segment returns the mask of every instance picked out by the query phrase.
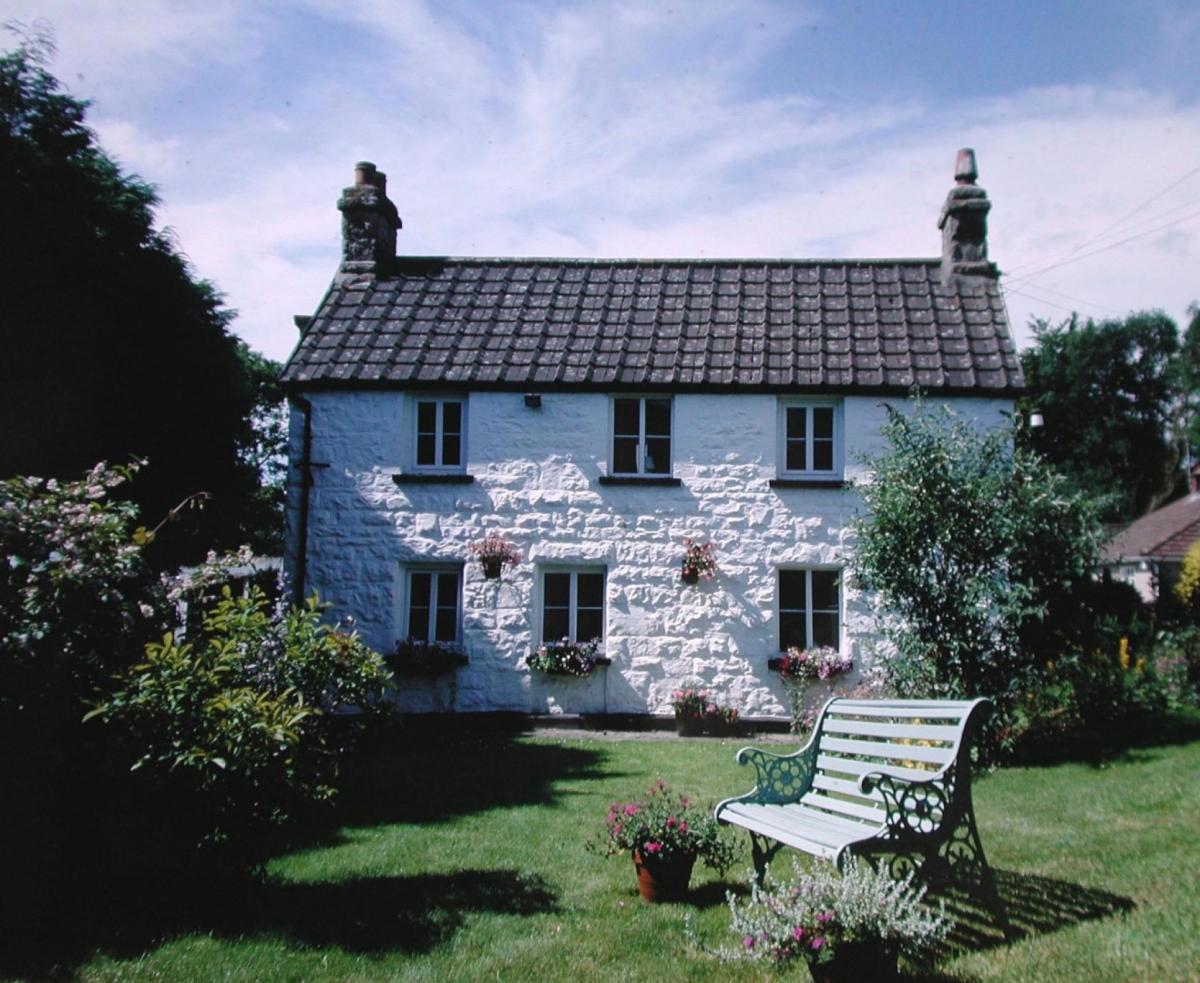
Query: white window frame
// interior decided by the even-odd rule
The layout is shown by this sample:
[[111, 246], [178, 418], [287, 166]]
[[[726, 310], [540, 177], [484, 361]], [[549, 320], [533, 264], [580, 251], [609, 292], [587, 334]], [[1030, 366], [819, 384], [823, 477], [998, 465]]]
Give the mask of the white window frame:
[[[782, 593], [781, 574], [788, 572], [803, 572], [805, 576], [805, 644], [802, 648], [811, 648], [813, 644], [813, 613], [828, 614], [835, 614], [837, 618], [837, 636], [835, 648], [838, 652], [842, 651], [844, 628], [844, 568], [831, 565], [786, 565], [777, 568], [775, 577], [777, 622], [776, 629], [776, 647], [779, 652], [785, 651], [782, 635], [782, 628], [784, 611]], [[824, 608], [814, 613], [812, 598], [813, 592], [812, 577], [813, 572], [826, 572], [836, 574], [837, 605], [835, 609]], [[788, 611], [793, 612], [797, 610], [789, 607]]]
[[[840, 480], [844, 472], [843, 431], [844, 405], [841, 400], [790, 398], [778, 400], [777, 437], [778, 473], [780, 477]], [[814, 447], [813, 410], [817, 408], [827, 408], [833, 410], [832, 445], [832, 469], [818, 470], [812, 467]], [[802, 469], [787, 469], [788, 410], [802, 408], [806, 410], [806, 467]]]
[[[672, 394], [652, 393], [618, 393], [611, 396], [609, 403], [608, 441], [609, 475], [615, 477], [631, 477], [662, 478], [673, 477], [673, 472], [676, 446], [675, 429], [675, 400]], [[646, 399], [666, 400], [669, 405], [670, 420], [668, 438], [670, 442], [670, 458], [667, 472], [646, 472]], [[635, 471], [616, 471], [615, 442], [617, 435], [615, 431], [616, 421], [615, 405], [618, 399], [637, 400], [639, 405], [639, 428]]]
[[[410, 458], [412, 471], [422, 473], [460, 474], [466, 472], [467, 454], [468, 402], [466, 395], [454, 394], [412, 394], [411, 399], [411, 423]], [[460, 406], [460, 462], [456, 465], [446, 465], [442, 463], [444, 427], [444, 405], [457, 402]], [[435, 419], [435, 464], [419, 464], [418, 451], [420, 433], [419, 426], [419, 411], [421, 403], [432, 403], [436, 404]]]
[[601, 575], [602, 581], [601, 631], [598, 641], [599, 649], [603, 650], [607, 640], [608, 578], [607, 566], [591, 564], [549, 564], [539, 565], [537, 580], [537, 605], [536, 630], [540, 645], [561, 640], [559, 638], [544, 638], [545, 602], [545, 578], [547, 574], [570, 574], [568, 610], [569, 633], [567, 637], [573, 641], [577, 639], [578, 589], [578, 575], [583, 574]]
[[436, 622], [438, 607], [439, 574], [454, 574], [458, 577], [455, 601], [455, 631], [453, 640], [442, 640], [439, 644], [461, 644], [463, 617], [463, 565], [451, 563], [416, 563], [403, 565], [403, 591], [401, 611], [401, 626], [400, 639], [405, 640], [411, 639], [410, 623], [413, 593], [412, 581], [414, 574], [431, 574], [430, 597], [430, 610], [424, 635], [416, 641], [427, 643], [436, 641], [431, 635], [436, 635]]

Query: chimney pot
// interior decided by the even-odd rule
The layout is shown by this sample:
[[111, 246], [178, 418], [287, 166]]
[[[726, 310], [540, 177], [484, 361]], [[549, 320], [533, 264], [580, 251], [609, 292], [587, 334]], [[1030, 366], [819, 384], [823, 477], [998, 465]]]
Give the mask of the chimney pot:
[[373, 185], [376, 168], [375, 164], [365, 161], [355, 164], [355, 186]]
[[955, 170], [955, 181], [960, 184], [974, 184], [978, 176], [975, 154], [973, 148], [964, 148], [957, 151]]

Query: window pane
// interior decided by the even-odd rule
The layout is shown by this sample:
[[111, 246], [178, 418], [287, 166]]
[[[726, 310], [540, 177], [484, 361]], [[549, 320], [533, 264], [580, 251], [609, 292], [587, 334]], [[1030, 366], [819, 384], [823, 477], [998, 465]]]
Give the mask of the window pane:
[[812, 601], [814, 611], [823, 610], [835, 610], [839, 609], [838, 594], [838, 572], [831, 570], [812, 570], [811, 574], [812, 582]]
[[779, 645], [781, 651], [793, 646], [803, 648], [807, 647], [805, 636], [805, 617], [803, 612], [796, 613], [780, 612], [780, 640]]
[[837, 649], [839, 645], [838, 632], [838, 615], [832, 614], [814, 613], [812, 617], [813, 627], [813, 646], [827, 646]]
[[436, 437], [430, 433], [429, 435], [419, 435], [417, 441], [417, 464], [433, 466], [436, 463], [435, 456]]
[[832, 407], [814, 407], [812, 411], [813, 415], [813, 434], [815, 438], [833, 439], [833, 424], [834, 412]]
[[645, 472], [652, 474], [670, 474], [670, 438], [647, 438], [646, 445]]
[[438, 573], [438, 608], [448, 607], [456, 610], [458, 597], [458, 573]]
[[457, 435], [447, 434], [443, 436], [442, 455], [442, 466], [459, 466], [461, 462], [461, 437]]
[[638, 436], [640, 432], [639, 409], [640, 400], [623, 398], [614, 400], [614, 434]]
[[786, 445], [786, 470], [793, 471], [801, 471], [806, 470], [806, 445], [804, 440], [787, 440]]
[[565, 608], [552, 608], [546, 607], [543, 613], [542, 636], [544, 642], [550, 642], [557, 641], [568, 636], [569, 632], [569, 611]]
[[544, 577], [544, 606], [568, 608], [570, 601], [570, 575], [565, 573], [547, 573]]
[[807, 437], [807, 409], [803, 407], [787, 407], [787, 438], [802, 440]]
[[439, 606], [436, 615], [436, 629], [435, 640], [441, 642], [455, 642], [457, 635], [457, 612], [455, 608], [444, 608]]
[[462, 407], [461, 402], [451, 401], [442, 404], [443, 414], [443, 432], [449, 434], [461, 435]]
[[582, 642], [602, 638], [603, 612], [599, 610], [589, 610], [578, 610], [576, 621], [576, 641]]
[[577, 603], [580, 608], [604, 608], [604, 574], [581, 573], [577, 575]]
[[636, 437], [614, 437], [613, 473], [637, 473], [637, 448], [638, 442]]
[[434, 433], [436, 429], [436, 419], [437, 403], [428, 401], [422, 401], [417, 404], [417, 427], [418, 433]]
[[804, 611], [806, 605], [805, 579], [806, 570], [780, 570], [779, 575], [779, 606], [781, 610], [787, 609]]
[[432, 574], [415, 572], [411, 574], [410, 587], [410, 599], [412, 604], [426, 607], [430, 606]]
[[428, 641], [429, 622], [430, 608], [413, 605], [410, 609], [408, 638], [413, 640], [420, 641]]
[[671, 408], [671, 401], [667, 399], [646, 399], [645, 404], [645, 432], [647, 436], [670, 436]]
[[813, 469], [817, 471], [833, 471], [834, 465], [833, 442], [814, 439], [813, 454]]

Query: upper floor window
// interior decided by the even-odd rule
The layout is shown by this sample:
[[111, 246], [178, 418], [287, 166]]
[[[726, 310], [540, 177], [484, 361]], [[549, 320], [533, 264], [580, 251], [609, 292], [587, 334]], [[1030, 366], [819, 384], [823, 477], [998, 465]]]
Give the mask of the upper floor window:
[[567, 639], [577, 642], [604, 639], [605, 575], [604, 570], [580, 569], [576, 570], [546, 570], [542, 576], [542, 642], [549, 642]]
[[612, 475], [671, 475], [672, 402], [669, 397], [614, 397], [613, 405]]
[[832, 402], [807, 402], [785, 401], [780, 404], [781, 473], [786, 476], [836, 478], [842, 474], [842, 461], [840, 405]]
[[794, 646], [804, 649], [822, 646], [840, 649], [840, 574], [838, 570], [806, 568], [802, 569], [779, 569], [778, 574], [779, 622], [779, 649], [782, 651]]
[[453, 472], [465, 470], [465, 400], [460, 397], [417, 397], [415, 401], [415, 441], [414, 464], [420, 470]]
[[456, 643], [459, 639], [461, 582], [461, 570], [456, 567], [428, 567], [406, 569], [407, 584], [404, 635], [409, 640], [423, 642]]

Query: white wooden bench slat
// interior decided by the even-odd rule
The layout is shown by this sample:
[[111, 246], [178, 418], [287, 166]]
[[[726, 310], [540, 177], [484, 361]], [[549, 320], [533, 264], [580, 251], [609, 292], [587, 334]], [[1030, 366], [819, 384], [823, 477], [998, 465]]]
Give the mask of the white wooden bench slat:
[[973, 704], [969, 703], [926, 701], [886, 701], [886, 706], [880, 706], [878, 701], [861, 701], [839, 700], [836, 709], [831, 710], [831, 715], [901, 718], [932, 719], [949, 719], [960, 720], [968, 714]]
[[782, 807], [795, 817], [802, 817], [806, 824], [824, 825], [855, 841], [867, 836], [873, 836], [878, 830], [878, 823], [865, 821], [846, 816], [836, 815], [813, 808], [802, 801]]
[[822, 752], [839, 751], [863, 757], [892, 759], [898, 761], [924, 761], [943, 766], [954, 758], [954, 748], [933, 748], [916, 745], [901, 745], [884, 742], [863, 741], [848, 739], [822, 737], [819, 747]]
[[739, 809], [730, 809], [729, 818], [743, 827], [808, 853], [832, 859], [848, 845], [861, 839], [865, 835], [837, 829], [821, 822], [810, 822], [801, 827], [796, 825], [792, 818], [785, 814], [785, 806], [744, 806]]
[[826, 733], [834, 733], [897, 738], [943, 742], [954, 742], [959, 738], [960, 727], [919, 724], [877, 723], [831, 716], [826, 720], [824, 728]]
[[882, 794], [876, 789], [866, 795], [859, 790], [857, 779], [839, 778], [829, 773], [819, 770], [813, 778], [813, 788], [846, 796], [852, 796], [855, 800], [868, 801], [879, 803], [883, 802]]
[[936, 768], [923, 769], [830, 755], [820, 754], [817, 759], [817, 767], [819, 771], [854, 775], [857, 776], [880, 773], [891, 775], [895, 777], [918, 781], [926, 779], [935, 774]]
[[886, 821], [886, 809], [881, 807], [873, 807], [869, 805], [815, 792], [810, 792], [801, 798], [800, 802], [811, 807], [832, 811], [847, 816], [855, 817], [874, 823], [875, 829], [880, 829]]

